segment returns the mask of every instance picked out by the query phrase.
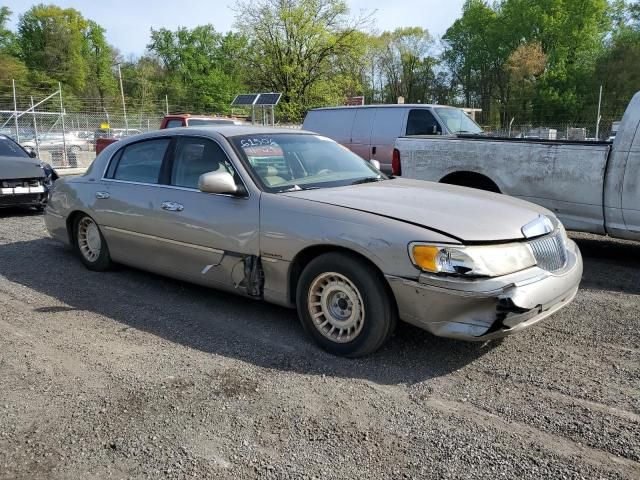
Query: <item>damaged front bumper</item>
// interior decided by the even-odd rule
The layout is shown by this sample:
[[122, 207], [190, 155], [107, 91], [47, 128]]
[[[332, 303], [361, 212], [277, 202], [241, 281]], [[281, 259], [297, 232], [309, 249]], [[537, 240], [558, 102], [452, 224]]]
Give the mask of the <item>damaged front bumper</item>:
[[569, 240], [567, 244], [568, 259], [564, 269], [552, 273], [536, 267], [502, 277], [481, 279], [468, 279], [421, 274], [418, 281], [386, 275], [396, 299], [401, 319], [439, 336], [464, 340], [483, 341], [506, 336], [530, 327], [568, 304], [576, 295], [582, 275], [583, 266], [580, 252], [574, 241]]

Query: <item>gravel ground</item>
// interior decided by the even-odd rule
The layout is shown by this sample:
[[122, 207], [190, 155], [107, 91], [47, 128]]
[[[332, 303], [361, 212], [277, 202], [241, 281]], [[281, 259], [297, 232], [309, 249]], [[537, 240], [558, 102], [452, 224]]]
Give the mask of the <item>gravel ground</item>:
[[305, 338], [293, 311], [243, 299], [123, 267], [107, 274], [87, 271], [71, 251], [48, 238], [40, 216], [15, 210], [0, 212], [0, 479], [174, 478], [330, 478], [351, 479], [406, 478], [640, 478], [640, 244], [575, 234], [586, 260], [583, 286], [573, 304], [531, 330], [487, 346], [440, 339], [402, 323], [388, 346], [372, 356], [354, 361], [337, 358], [321, 352]]

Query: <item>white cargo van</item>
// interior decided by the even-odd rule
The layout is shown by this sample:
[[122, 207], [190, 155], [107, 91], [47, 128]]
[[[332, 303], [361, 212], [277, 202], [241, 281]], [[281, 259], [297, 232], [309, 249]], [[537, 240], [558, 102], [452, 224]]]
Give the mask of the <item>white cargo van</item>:
[[439, 105], [411, 104], [402, 104], [398, 105], [380, 105], [356, 106], [314, 109], [308, 112], [302, 129], [315, 132], [330, 138], [347, 147], [366, 160], [378, 160], [383, 171], [391, 174], [392, 157], [395, 140], [400, 136], [427, 135], [480, 134], [482, 130], [464, 111], [458, 108]]

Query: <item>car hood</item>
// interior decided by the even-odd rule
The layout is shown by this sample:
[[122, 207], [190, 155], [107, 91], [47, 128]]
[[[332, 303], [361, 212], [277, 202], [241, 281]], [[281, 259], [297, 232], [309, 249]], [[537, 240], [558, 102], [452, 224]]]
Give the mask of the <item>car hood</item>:
[[396, 178], [391, 180], [359, 185], [334, 188], [317, 189], [283, 193], [287, 196], [358, 210], [418, 225], [445, 234], [463, 242], [489, 242], [525, 239], [521, 228], [543, 214], [552, 215], [542, 207], [508, 196], [467, 188], [423, 181]]
[[45, 174], [39, 161], [29, 158], [28, 159], [17, 157], [0, 157], [0, 179], [38, 178], [43, 178]]

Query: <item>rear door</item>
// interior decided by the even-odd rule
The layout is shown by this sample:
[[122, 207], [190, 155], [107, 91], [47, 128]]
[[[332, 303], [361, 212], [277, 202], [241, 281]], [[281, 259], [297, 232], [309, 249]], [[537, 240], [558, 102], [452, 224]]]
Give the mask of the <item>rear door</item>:
[[168, 163], [166, 184], [158, 188], [160, 194], [156, 198], [156, 208], [159, 213], [155, 220], [159, 229], [162, 269], [172, 276], [202, 284], [231, 290], [244, 281], [244, 258], [257, 257], [259, 250], [258, 239], [259, 217], [259, 195], [236, 196], [204, 193], [198, 190], [198, 178], [204, 173], [215, 171], [232, 173], [239, 184], [243, 183], [228, 155], [219, 142], [207, 137], [179, 135], [176, 139], [174, 155]]
[[372, 129], [371, 144], [371, 158], [380, 162], [382, 170], [387, 173], [391, 172], [392, 153], [396, 139], [404, 134], [406, 120], [407, 108], [395, 107], [378, 107], [376, 113]]
[[96, 189], [94, 209], [97, 221], [100, 225], [109, 246], [110, 252], [114, 260], [148, 269], [154, 270], [160, 259], [159, 245], [156, 240], [162, 231], [157, 221], [159, 191], [158, 187], [164, 161], [168, 154], [171, 143], [170, 136], [145, 140], [127, 145], [113, 156], [102, 180]]
[[351, 141], [350, 148], [352, 151], [366, 160], [371, 160], [371, 138], [374, 120], [376, 115], [377, 108], [369, 107], [367, 108], [359, 108], [356, 112], [351, 133]]

